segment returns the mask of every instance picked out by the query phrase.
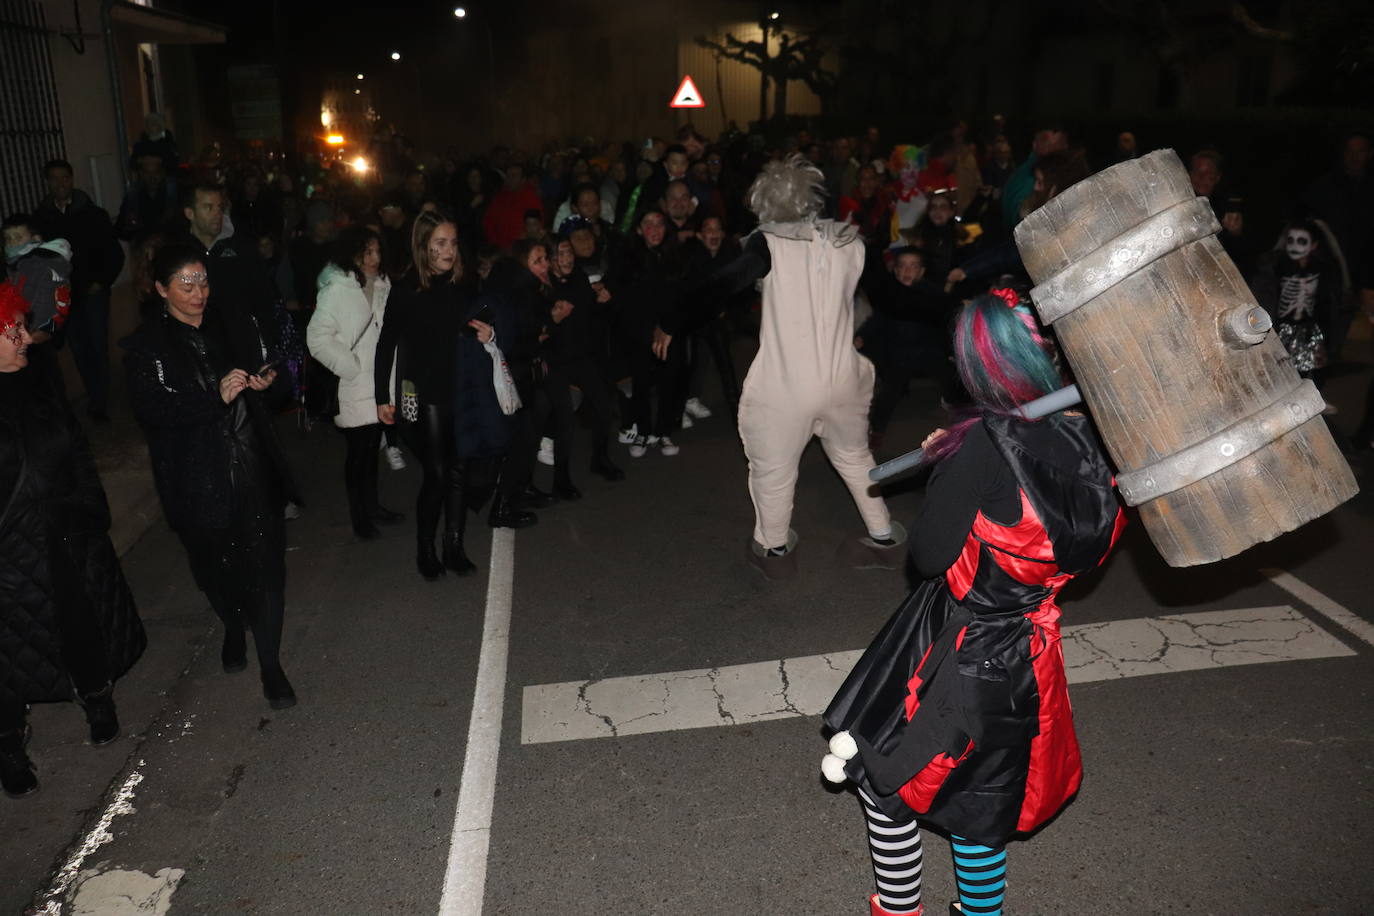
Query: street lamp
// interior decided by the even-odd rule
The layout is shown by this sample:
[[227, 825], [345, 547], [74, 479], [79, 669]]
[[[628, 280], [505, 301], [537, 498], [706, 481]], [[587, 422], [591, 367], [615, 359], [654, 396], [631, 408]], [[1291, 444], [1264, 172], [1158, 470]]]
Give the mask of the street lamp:
[[390, 53], [390, 57], [393, 61], [397, 61], [401, 60], [401, 55], [399, 51], [394, 51]]
[[459, 6], [453, 10], [453, 15], [457, 18], [465, 18], [467, 14], [467, 10], [463, 7]]
[[776, 11], [772, 11], [768, 16], [769, 20], [775, 21], [780, 18], [780, 12]]
[[365, 78], [363, 73], [357, 73], [356, 75], [356, 79], [361, 81]]

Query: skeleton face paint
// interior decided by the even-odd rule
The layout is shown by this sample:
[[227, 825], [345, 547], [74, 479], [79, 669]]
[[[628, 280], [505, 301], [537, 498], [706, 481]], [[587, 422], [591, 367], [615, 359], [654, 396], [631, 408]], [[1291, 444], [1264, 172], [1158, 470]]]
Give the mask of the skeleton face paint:
[[1310, 233], [1304, 229], [1292, 229], [1287, 232], [1284, 241], [1284, 251], [1292, 261], [1298, 261], [1310, 254], [1314, 246]]

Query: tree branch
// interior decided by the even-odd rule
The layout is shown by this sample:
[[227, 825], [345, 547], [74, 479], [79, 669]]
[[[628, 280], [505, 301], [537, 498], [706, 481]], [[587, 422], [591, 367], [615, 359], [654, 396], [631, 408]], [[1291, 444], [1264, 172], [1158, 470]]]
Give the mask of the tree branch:
[[1231, 5], [1231, 19], [1249, 34], [1256, 37], [1281, 42], [1294, 42], [1296, 37], [1293, 31], [1270, 28], [1261, 25], [1251, 16], [1243, 3], [1234, 1]]

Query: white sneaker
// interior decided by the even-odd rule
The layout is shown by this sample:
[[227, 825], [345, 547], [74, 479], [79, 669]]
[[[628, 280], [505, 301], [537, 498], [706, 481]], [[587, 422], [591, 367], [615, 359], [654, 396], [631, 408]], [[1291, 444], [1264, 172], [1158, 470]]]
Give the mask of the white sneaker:
[[662, 454], [669, 457], [677, 455], [681, 450], [670, 438], [665, 436], [660, 439], [658, 443]]
[[548, 466], [555, 466], [554, 441], [548, 437], [542, 437], [539, 452], [537, 456], [538, 463]]
[[394, 471], [400, 471], [405, 469], [407, 465], [400, 448], [395, 446], [386, 446], [383, 450], [388, 466]]
[[636, 440], [637, 436], [637, 425], [633, 423], [630, 427], [621, 429], [618, 435], [618, 440], [620, 444], [629, 445], [633, 444]]
[[647, 437], [641, 436], [637, 436], [633, 441], [629, 448], [630, 457], [637, 458], [644, 456], [650, 443]]
[[693, 397], [688, 399], [685, 406], [687, 414], [696, 419], [706, 419], [711, 417], [713, 413], [699, 398]]
[[689, 429], [693, 427], [694, 423], [691, 417], [690, 413], [684, 412], [681, 419], [681, 429]]

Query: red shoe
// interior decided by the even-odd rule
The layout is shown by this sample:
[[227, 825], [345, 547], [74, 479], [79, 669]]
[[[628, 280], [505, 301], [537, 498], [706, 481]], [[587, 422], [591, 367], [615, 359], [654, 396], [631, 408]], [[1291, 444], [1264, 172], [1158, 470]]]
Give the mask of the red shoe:
[[[875, 893], [870, 898], [871, 916], [899, 916], [899, 914], [893, 914], [883, 908], [879, 902], [879, 896]], [[904, 916], [923, 916], [923, 906], [918, 906], [917, 910], [909, 914], [904, 914]]]

